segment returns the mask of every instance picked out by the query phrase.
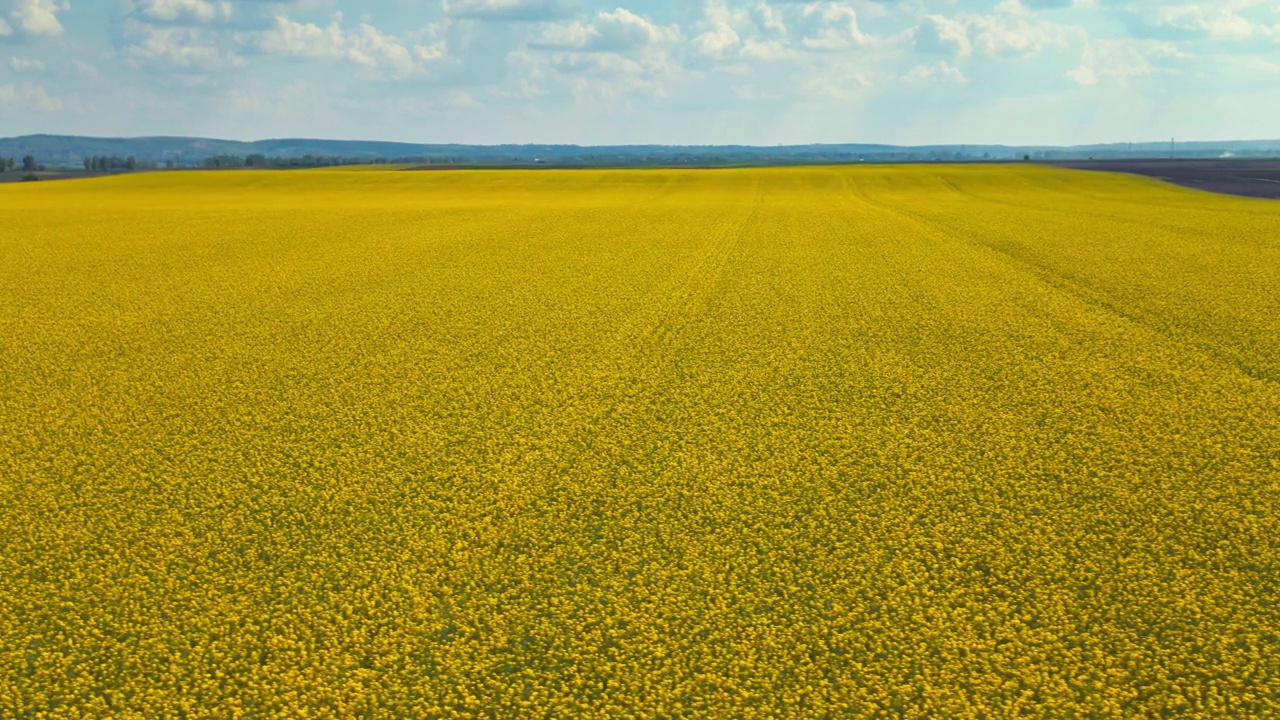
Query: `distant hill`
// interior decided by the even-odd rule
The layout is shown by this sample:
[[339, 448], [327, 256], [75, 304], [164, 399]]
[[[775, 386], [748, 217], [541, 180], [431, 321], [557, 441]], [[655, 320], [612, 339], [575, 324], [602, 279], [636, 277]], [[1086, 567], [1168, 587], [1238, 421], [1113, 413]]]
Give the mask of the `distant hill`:
[[995, 160], [1023, 159], [1056, 160], [1100, 158], [1213, 157], [1232, 155], [1255, 157], [1280, 155], [1280, 140], [1175, 143], [1120, 143], [1064, 147], [1042, 146], [969, 145], [899, 146], [878, 144], [821, 144], [778, 146], [696, 146], [628, 145], [623, 146], [422, 144], [314, 139], [275, 139], [252, 142], [184, 137], [97, 138], [77, 136], [31, 135], [0, 139], [0, 157], [20, 158], [29, 155], [50, 166], [79, 166], [87, 156], [133, 157], [142, 162], [196, 165], [221, 156], [261, 156], [280, 159], [333, 158], [348, 161], [403, 161], [439, 164], [543, 164], [563, 166], [784, 164], [811, 162]]

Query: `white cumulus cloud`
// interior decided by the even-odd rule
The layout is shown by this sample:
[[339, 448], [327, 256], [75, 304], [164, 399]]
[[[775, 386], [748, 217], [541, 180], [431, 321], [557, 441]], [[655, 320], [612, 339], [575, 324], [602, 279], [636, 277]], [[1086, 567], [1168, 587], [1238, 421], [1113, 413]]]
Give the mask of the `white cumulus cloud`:
[[140, 0], [137, 10], [139, 14], [148, 19], [164, 22], [186, 22], [205, 23], [230, 20], [234, 14], [233, 4], [227, 1], [213, 2], [206, 0]]
[[1135, 79], [1153, 75], [1158, 69], [1153, 60], [1176, 57], [1178, 53], [1172, 45], [1164, 41], [1094, 40], [1086, 44], [1080, 65], [1067, 73], [1068, 77], [1080, 86], [1092, 86], [1102, 84], [1124, 84]]
[[152, 69], [180, 71], [185, 73], [198, 72], [211, 72], [224, 69], [244, 66], [247, 62], [236, 53], [222, 47], [217, 35], [194, 28], [175, 26], [153, 26], [131, 21], [126, 28], [133, 41], [123, 49], [123, 55], [128, 62], [137, 67], [147, 67]]
[[610, 52], [624, 52], [674, 41], [680, 39], [680, 30], [676, 25], [662, 26], [623, 8], [612, 11], [601, 11], [592, 19], [585, 23], [579, 21], [553, 25], [545, 29], [533, 44], [535, 48], [567, 50]]
[[54, 36], [62, 34], [63, 28], [58, 18], [58, 14], [69, 9], [69, 2], [54, 0], [9, 0], [0, 6], [7, 8], [7, 21], [0, 19], [0, 35], [12, 34], [15, 29], [22, 34], [34, 36]]
[[904, 75], [904, 79], [911, 82], [941, 82], [964, 83], [968, 80], [958, 68], [943, 60], [931, 65], [923, 65], [914, 67]]
[[0, 106], [10, 106], [19, 107], [25, 110], [33, 110], [43, 113], [52, 113], [61, 111], [64, 107], [62, 100], [56, 97], [50, 96], [42, 85], [26, 84], [19, 85], [8, 84], [0, 86]]
[[968, 29], [964, 22], [939, 15], [926, 15], [913, 33], [915, 49], [922, 52], [935, 53], [956, 57], [962, 57], [970, 54], [972, 47], [968, 34]]
[[823, 50], [839, 50], [855, 47], [863, 47], [873, 44], [873, 39], [859, 28], [856, 10], [852, 5], [840, 2], [814, 2], [804, 5], [800, 23], [803, 34], [801, 44], [808, 49]]
[[693, 39], [692, 44], [699, 53], [710, 55], [721, 55], [731, 49], [738, 47], [741, 43], [741, 39], [737, 32], [730, 25], [722, 23], [700, 34]]
[[[342, 60], [389, 77], [400, 78], [411, 76], [424, 70], [426, 64], [446, 59], [446, 48], [444, 40], [416, 43], [387, 34], [370, 24], [362, 22], [353, 29], [343, 28], [341, 15], [335, 15], [327, 26], [295, 21], [281, 14], [276, 19], [276, 27], [258, 36], [257, 49], [265, 54], [302, 58]], [[437, 34], [429, 29], [428, 35]]]

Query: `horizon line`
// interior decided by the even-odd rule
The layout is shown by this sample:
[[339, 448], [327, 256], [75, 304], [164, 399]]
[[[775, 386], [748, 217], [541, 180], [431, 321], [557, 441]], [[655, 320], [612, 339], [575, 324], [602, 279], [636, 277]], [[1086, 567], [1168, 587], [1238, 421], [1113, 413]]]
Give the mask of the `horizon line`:
[[763, 144], [730, 142], [719, 144], [695, 143], [637, 142], [599, 144], [585, 144], [562, 142], [513, 142], [483, 143], [448, 141], [418, 141], [296, 136], [266, 137], [252, 140], [196, 135], [94, 135], [51, 133], [29, 133], [21, 135], [0, 136], [0, 142], [39, 138], [62, 138], [127, 141], [172, 139], [177, 140], [203, 140], [228, 143], [251, 144], [294, 141], [345, 143], [369, 143], [412, 146], [463, 147], [487, 148], [508, 147], [634, 148], [639, 147], [684, 148], [751, 148], [755, 149], [813, 147], [870, 146], [912, 149], [946, 147], [1048, 148], [1063, 149], [1102, 146], [1148, 145], [1199, 145], [1253, 143], [1280, 143], [1280, 138], [1196, 139], [1169, 139], [1127, 140], [1062, 144], [1045, 143], [947, 142], [916, 144], [865, 141], [803, 142]]

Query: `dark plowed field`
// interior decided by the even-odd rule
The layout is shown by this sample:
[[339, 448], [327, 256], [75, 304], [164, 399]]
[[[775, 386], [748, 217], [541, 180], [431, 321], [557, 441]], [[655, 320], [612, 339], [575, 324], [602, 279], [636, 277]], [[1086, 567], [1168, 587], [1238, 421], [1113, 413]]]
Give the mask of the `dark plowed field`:
[[1059, 167], [1138, 174], [1197, 189], [1220, 193], [1270, 199], [1280, 199], [1280, 160], [1233, 160], [1229, 159], [1191, 160], [1122, 160], [1088, 161], [1054, 163]]

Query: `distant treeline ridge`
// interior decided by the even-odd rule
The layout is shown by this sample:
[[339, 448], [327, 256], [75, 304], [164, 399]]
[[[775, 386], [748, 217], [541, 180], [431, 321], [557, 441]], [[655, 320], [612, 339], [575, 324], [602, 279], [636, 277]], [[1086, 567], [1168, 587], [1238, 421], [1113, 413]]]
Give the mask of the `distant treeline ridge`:
[[0, 157], [34, 156], [52, 168], [78, 168], [114, 171], [129, 170], [129, 158], [133, 157], [135, 170], [154, 162], [156, 167], [311, 167], [331, 165], [402, 162], [437, 165], [651, 166], [806, 164], [869, 162], [914, 162], [1169, 158], [1274, 157], [1280, 154], [1280, 140], [1193, 142], [1172, 141], [1068, 146], [949, 145], [907, 146], [859, 143], [774, 146], [723, 145], [684, 146], [662, 145], [629, 145], [593, 146], [534, 144], [481, 145], [405, 143], [311, 139], [279, 139], [250, 142], [182, 137], [103, 138], [76, 136], [34, 135], [0, 139]]

